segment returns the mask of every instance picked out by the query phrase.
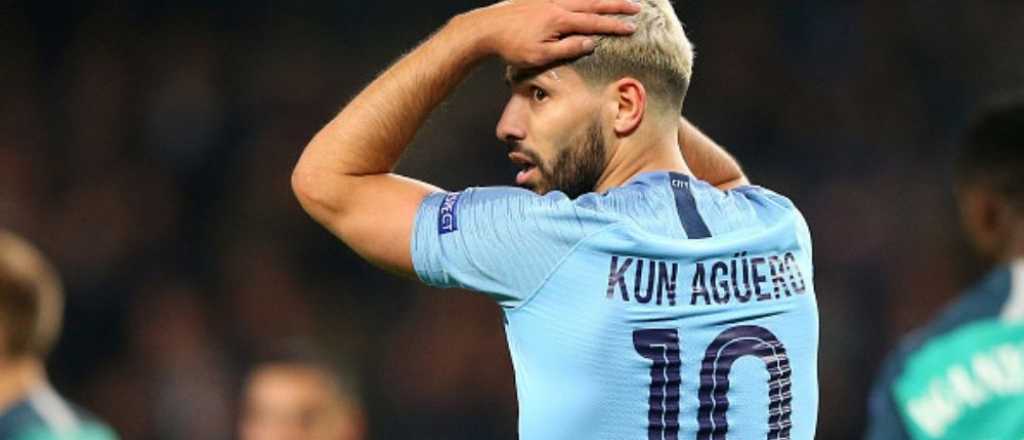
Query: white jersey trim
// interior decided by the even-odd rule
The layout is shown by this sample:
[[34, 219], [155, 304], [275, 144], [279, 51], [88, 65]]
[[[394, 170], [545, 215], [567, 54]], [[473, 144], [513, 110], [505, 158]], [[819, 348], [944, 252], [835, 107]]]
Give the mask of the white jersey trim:
[[47, 425], [57, 434], [63, 436], [73, 433], [78, 427], [79, 422], [74, 413], [58, 394], [48, 385], [44, 385], [37, 388], [30, 393], [28, 399], [29, 403], [36, 411]]
[[1024, 259], [1020, 259], [1011, 264], [1011, 283], [1009, 296], [1002, 311], [1001, 318], [1005, 321], [1024, 321]]

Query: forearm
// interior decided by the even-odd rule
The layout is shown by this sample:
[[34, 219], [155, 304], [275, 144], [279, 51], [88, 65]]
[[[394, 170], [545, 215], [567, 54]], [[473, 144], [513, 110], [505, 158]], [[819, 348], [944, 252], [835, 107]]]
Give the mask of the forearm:
[[712, 184], [722, 189], [729, 189], [749, 183], [740, 165], [727, 151], [712, 140], [684, 118], [680, 118], [679, 144], [689, 167], [695, 176]]
[[354, 99], [309, 142], [292, 175], [293, 190], [305, 210], [359, 254], [376, 265], [408, 275], [413, 275], [411, 247], [413, 225], [425, 197], [439, 189], [426, 183], [395, 175], [392, 171], [403, 152], [432, 110], [438, 106], [484, 57], [497, 55], [511, 65], [530, 67], [543, 66], [562, 59], [572, 59], [594, 48], [588, 35], [612, 33], [627, 34], [634, 31], [626, 22], [600, 14], [637, 13], [640, 7], [628, 0], [605, 0], [595, 3], [585, 0], [508, 0], [457, 16], [438, 32], [384, 72]]
[[331, 208], [343, 208], [343, 198], [351, 179], [391, 173], [402, 154], [432, 110], [440, 104], [472, 69], [482, 57], [474, 39], [466, 34], [469, 30], [456, 19], [390, 67], [357, 96], [329, 123], [308, 144], [298, 163], [293, 177], [295, 186], [314, 201], [320, 200]]
[[385, 71], [354, 99], [309, 142], [293, 172], [292, 186], [302, 207], [317, 221], [330, 230], [360, 255], [376, 265], [395, 272], [409, 275], [413, 272], [409, 244], [413, 220], [422, 199], [439, 188], [391, 173], [403, 152], [432, 110], [444, 100], [482, 57], [474, 43], [475, 39], [453, 21]]
[[308, 145], [295, 169], [292, 183], [304, 207], [317, 218], [337, 214], [352, 204], [351, 183], [361, 177], [381, 177], [390, 173], [404, 150], [428, 115], [452, 91], [480, 60], [491, 55], [498, 55], [511, 65], [531, 67], [543, 66], [562, 59], [571, 59], [593, 49], [593, 41], [585, 35], [602, 34], [631, 34], [635, 29], [626, 22], [600, 14], [636, 14], [640, 7], [628, 0], [554, 2], [549, 0], [510, 0], [456, 16], [441, 30], [382, 74], [361, 93], [333, 120], [318, 133]]

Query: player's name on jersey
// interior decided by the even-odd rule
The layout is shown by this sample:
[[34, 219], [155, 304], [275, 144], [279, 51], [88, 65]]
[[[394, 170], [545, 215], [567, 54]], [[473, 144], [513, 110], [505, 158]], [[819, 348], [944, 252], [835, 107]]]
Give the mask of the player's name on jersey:
[[610, 259], [609, 280], [606, 295], [607, 299], [663, 306], [674, 306], [687, 303], [692, 306], [724, 305], [734, 303], [739, 304], [783, 299], [806, 292], [807, 284], [794, 255], [789, 252], [781, 254], [750, 255], [745, 251], [726, 259], [712, 259], [695, 262], [687, 273], [692, 273], [688, 298], [677, 298], [679, 269], [680, 262], [614, 255]]

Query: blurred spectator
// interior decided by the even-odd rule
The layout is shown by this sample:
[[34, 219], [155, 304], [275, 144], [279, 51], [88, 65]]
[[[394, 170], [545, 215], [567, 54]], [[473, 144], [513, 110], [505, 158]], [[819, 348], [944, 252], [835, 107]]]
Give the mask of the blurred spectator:
[[354, 392], [351, 382], [334, 367], [306, 350], [291, 348], [257, 362], [247, 376], [244, 387], [239, 430], [241, 440], [361, 440], [366, 438], [366, 422], [362, 407]]
[[111, 430], [79, 408], [67, 402], [51, 388], [45, 371], [44, 360], [59, 335], [63, 314], [63, 292], [56, 272], [34, 247], [6, 230], [0, 229], [0, 439], [58, 440], [100, 440], [117, 438]]
[[1024, 435], [1024, 316], [1024, 97], [1017, 97], [983, 112], [968, 132], [956, 161], [956, 188], [962, 221], [975, 248], [993, 267], [985, 278], [966, 291], [929, 324], [905, 339], [884, 364], [871, 396], [868, 438], [879, 440], [911, 438], [951, 439], [978, 438], [1019, 438]]

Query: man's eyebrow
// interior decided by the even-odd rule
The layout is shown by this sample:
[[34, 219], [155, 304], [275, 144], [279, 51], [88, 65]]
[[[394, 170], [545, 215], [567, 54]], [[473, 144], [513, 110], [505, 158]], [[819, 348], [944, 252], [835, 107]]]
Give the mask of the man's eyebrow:
[[505, 76], [505, 83], [510, 87], [514, 87], [537, 76], [546, 69], [540, 68], [519, 69], [507, 68]]

